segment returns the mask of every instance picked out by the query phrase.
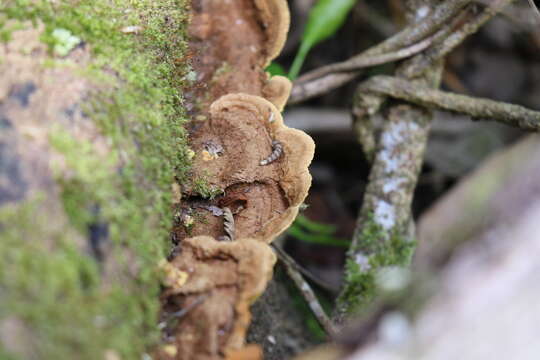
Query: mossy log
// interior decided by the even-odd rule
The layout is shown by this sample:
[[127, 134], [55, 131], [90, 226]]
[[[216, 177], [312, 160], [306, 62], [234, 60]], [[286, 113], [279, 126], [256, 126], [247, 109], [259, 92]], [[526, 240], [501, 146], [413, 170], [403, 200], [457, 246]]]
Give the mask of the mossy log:
[[184, 115], [179, 93], [185, 73], [185, 30], [188, 8], [184, 0], [122, 2], [101, 0], [81, 0], [42, 1], [6, 0], [0, 4], [0, 203], [0, 359], [142, 359], [158, 339], [159, 279], [158, 263], [168, 253], [173, 181], [186, 176], [190, 154], [182, 126]]

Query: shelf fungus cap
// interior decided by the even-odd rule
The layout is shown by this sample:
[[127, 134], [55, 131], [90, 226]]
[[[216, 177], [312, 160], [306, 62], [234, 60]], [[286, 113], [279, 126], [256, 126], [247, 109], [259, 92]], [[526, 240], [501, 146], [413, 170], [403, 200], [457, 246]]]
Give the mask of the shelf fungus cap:
[[[277, 201], [270, 199], [266, 200], [263, 208], [258, 209], [257, 214], [267, 213], [266, 218], [259, 218], [258, 227], [249, 237], [260, 239], [266, 242], [270, 242], [288, 227], [297, 215], [300, 206], [308, 194], [312, 179], [308, 169], [313, 158], [315, 145], [312, 138], [302, 131], [287, 127], [279, 110], [273, 103], [259, 96], [244, 94], [227, 94], [213, 103], [210, 110], [212, 121], [226, 117], [229, 127], [233, 121], [238, 129], [244, 126], [249, 127], [244, 137], [249, 139], [245, 143], [245, 148], [236, 150], [242, 152], [245, 160], [243, 164], [230, 163], [228, 168], [235, 167], [230, 177], [234, 182], [255, 183], [277, 183], [284, 199], [282, 208], [275, 208]], [[283, 152], [276, 161], [267, 166], [260, 166], [260, 159], [266, 158], [271, 150], [269, 143], [279, 142]], [[255, 203], [248, 201], [247, 210]], [[238, 140], [236, 144], [242, 143]]]
[[265, 28], [265, 33], [267, 34], [266, 51], [267, 55], [264, 64], [265, 68], [273, 59], [279, 55], [285, 43], [290, 23], [290, 14], [286, 0], [254, 0], [255, 5], [259, 11], [259, 16], [262, 23]]
[[183, 240], [180, 253], [171, 261], [171, 265], [179, 271], [190, 273], [189, 277], [183, 286], [167, 288], [163, 296], [165, 304], [182, 304], [181, 309], [175, 308], [169, 309], [171, 313], [178, 312], [198, 301], [197, 305], [193, 307], [183, 315], [182, 320], [172, 342], [185, 359], [195, 359], [204, 354], [212, 359], [221, 359], [221, 354], [234, 354], [245, 348], [245, 338], [251, 318], [249, 307], [263, 292], [272, 276], [272, 271], [276, 258], [272, 250], [265, 244], [253, 239], [242, 239], [232, 242], [222, 242], [208, 236], [199, 236]]
[[292, 82], [287, 78], [283, 76], [273, 76], [267, 80], [266, 84], [263, 86], [262, 91], [264, 97], [276, 106], [279, 111], [283, 111], [286, 104], [290, 95], [292, 88]]

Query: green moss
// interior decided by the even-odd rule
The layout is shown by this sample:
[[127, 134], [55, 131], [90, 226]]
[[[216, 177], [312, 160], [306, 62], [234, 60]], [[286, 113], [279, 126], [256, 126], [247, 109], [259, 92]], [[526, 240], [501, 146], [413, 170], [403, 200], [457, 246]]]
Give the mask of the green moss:
[[358, 314], [365, 310], [372, 302], [377, 294], [376, 274], [383, 268], [390, 266], [405, 266], [409, 264], [415, 247], [415, 242], [396, 232], [389, 234], [369, 216], [363, 228], [359, 243], [359, 247], [355, 249], [351, 249], [351, 252], [364, 254], [367, 258], [368, 263], [362, 269], [358, 263], [349, 257], [345, 266], [345, 274], [344, 287], [337, 301], [339, 312], [349, 314]]
[[[30, 330], [32, 350], [39, 359], [102, 359], [106, 350], [113, 350], [124, 359], [138, 359], [158, 338], [157, 325], [159, 280], [156, 265], [168, 249], [168, 231], [171, 225], [170, 186], [175, 177], [181, 181], [186, 178], [189, 168], [189, 150], [183, 128], [184, 117], [180, 90], [187, 65], [176, 62], [185, 52], [185, 27], [188, 14], [186, 0], [163, 0], [158, 3], [150, 0], [125, 1], [113, 0], [46, 1], [8, 0], [1, 3], [0, 18], [44, 24], [46, 29], [40, 39], [52, 49], [46, 66], [66, 66], [65, 61], [55, 57], [53, 49], [58, 45], [58, 37], [53, 36], [56, 29], [64, 29], [87, 44], [92, 52], [92, 62], [87, 66], [73, 70], [92, 81], [97, 89], [85, 105], [84, 111], [110, 141], [111, 151], [104, 156], [91, 144], [75, 138], [66, 129], [58, 128], [50, 133], [49, 142], [56, 152], [62, 154], [70, 176], [65, 178], [58, 172], [61, 195], [70, 226], [48, 234], [46, 214], [38, 214], [40, 207], [33, 202], [0, 212], [0, 223], [9, 225], [2, 228], [0, 271], [0, 290], [2, 301], [0, 320], [8, 316], [18, 316]], [[110, 241], [114, 245], [108, 254], [109, 261], [116, 264], [115, 276], [103, 284], [103, 272], [94, 258], [86, 255], [72, 242], [75, 237], [85, 238], [89, 226], [98, 222], [107, 224]], [[144, 30], [138, 35], [121, 33], [121, 27], [140, 25]], [[9, 32], [0, 35], [3, 41], [9, 41]], [[44, 245], [43, 238], [52, 239], [52, 244]]]
[[203, 175], [193, 180], [193, 191], [204, 198], [212, 199], [219, 195], [223, 194], [223, 190], [217, 187], [210, 185], [207, 180], [208, 176]]
[[[101, 271], [97, 263], [92, 258], [81, 253], [73, 244], [74, 234], [64, 229], [51, 230], [46, 214], [40, 213], [40, 200], [10, 209], [1, 209], [0, 216], [4, 224], [11, 224], [3, 230], [1, 248], [3, 255], [0, 260], [0, 281], [2, 292], [2, 306], [0, 310], [0, 318], [15, 317], [23, 322], [28, 332], [23, 342], [27, 341], [28, 351], [40, 359], [101, 359], [106, 350], [114, 350], [125, 358], [131, 359], [139, 358], [144, 349], [157, 339], [156, 332], [148, 331], [149, 314], [157, 312], [156, 303], [144, 302], [133, 294], [142, 291], [148, 291], [149, 287], [142, 281], [130, 281], [113, 283], [105, 288], [101, 286]], [[54, 252], [49, 248], [52, 244], [32, 238], [36, 233], [54, 243]], [[153, 290], [150, 295], [158, 296]]]

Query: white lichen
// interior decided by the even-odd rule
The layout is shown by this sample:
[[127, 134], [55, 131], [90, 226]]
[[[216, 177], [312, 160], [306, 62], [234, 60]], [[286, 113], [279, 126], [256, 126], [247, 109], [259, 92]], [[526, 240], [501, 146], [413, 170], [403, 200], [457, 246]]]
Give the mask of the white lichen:
[[404, 142], [406, 139], [402, 133], [407, 130], [407, 125], [403, 122], [396, 122], [391, 124], [388, 130], [382, 134], [381, 141], [382, 146], [388, 149], [392, 149]]
[[377, 224], [381, 226], [383, 229], [388, 230], [392, 229], [396, 223], [396, 213], [395, 206], [391, 204], [384, 200], [378, 200], [375, 206], [374, 220]]
[[397, 177], [399, 178], [392, 178], [387, 180], [382, 189], [384, 194], [388, 194], [395, 191], [399, 190], [399, 189], [403, 184], [407, 183], [407, 179], [402, 177]]
[[429, 10], [430, 10], [428, 6], [422, 6], [418, 8], [416, 12], [416, 20], [419, 20], [425, 17], [429, 14]]
[[409, 140], [408, 134], [417, 130], [419, 126], [413, 123], [401, 122], [393, 122], [389, 127], [388, 131], [384, 132], [381, 137], [381, 143], [382, 147], [380, 155], [385, 165], [384, 169], [386, 173], [391, 173], [397, 171], [404, 163], [408, 161], [406, 154], [402, 154], [399, 150], [399, 146]]
[[359, 266], [359, 270], [362, 271], [366, 271], [370, 270], [371, 266], [369, 261], [369, 257], [360, 252], [355, 255], [355, 263]]

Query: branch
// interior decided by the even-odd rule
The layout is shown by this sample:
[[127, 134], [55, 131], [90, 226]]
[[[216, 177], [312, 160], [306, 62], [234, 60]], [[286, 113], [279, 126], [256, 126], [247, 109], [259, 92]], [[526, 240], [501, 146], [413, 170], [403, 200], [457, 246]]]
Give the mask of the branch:
[[404, 59], [420, 52], [429, 47], [432, 43], [432, 38], [428, 38], [408, 47], [403, 48], [393, 52], [373, 55], [365, 54], [360, 55], [343, 62], [327, 65], [310, 72], [300, 77], [297, 81], [300, 83], [311, 81], [329, 74], [330, 73], [356, 71], [368, 67], [375, 66]]
[[[390, 107], [385, 118], [385, 123], [378, 141], [373, 133], [367, 135], [368, 140], [373, 143], [376, 150], [373, 157], [373, 164], [350, 248], [347, 255], [347, 263], [344, 286], [337, 302], [335, 321], [342, 322], [345, 317], [360, 311], [374, 299], [375, 293], [375, 277], [380, 269], [389, 266], [404, 266], [408, 264], [414, 245], [411, 241], [411, 204], [423, 161], [432, 116], [432, 112], [427, 108], [406, 104], [398, 104]], [[379, 89], [376, 80], [370, 81], [358, 88], [355, 112], [358, 125], [369, 133], [373, 123], [371, 118], [379, 109], [390, 90], [386, 86]], [[420, 78], [406, 80], [396, 79], [410, 86], [415, 90], [422, 89], [426, 92], [442, 93], [434, 89], [439, 87], [442, 65], [442, 56], [436, 60], [424, 63]], [[461, 37], [460, 41], [478, 29], [481, 23], [476, 17], [463, 24]], [[412, 65], [423, 62], [423, 54], [419, 54], [414, 58], [406, 62], [395, 72], [400, 75], [410, 73]], [[433, 3], [424, 0], [409, 0], [409, 9], [416, 9]], [[495, 13], [493, 6], [484, 10], [487, 15], [480, 19], [485, 22], [486, 17], [492, 17]], [[496, 0], [497, 9], [511, 2], [513, 0]], [[516, 116], [523, 116], [525, 108], [512, 108]], [[408, 14], [410, 19], [416, 15], [413, 11]], [[426, 105], [423, 101], [419, 105]]]
[[326, 314], [319, 302], [315, 294], [308, 283], [303, 278], [299, 270], [299, 265], [286, 253], [278, 246], [271, 244], [272, 247], [275, 251], [279, 259], [285, 267], [287, 273], [303, 296], [318, 321], [328, 335], [333, 336], [336, 332], [334, 326]]
[[[471, 1], [469, 0], [447, 0], [434, 9], [429, 15], [418, 23], [412, 24], [397, 34], [383, 42], [367, 50], [348, 61], [352, 62], [363, 57], [369, 57], [378, 56], [383, 54], [392, 53], [410, 46], [420, 41], [433, 34], [466, 5]], [[329, 74], [312, 81], [305, 82], [300, 79], [294, 84], [288, 104], [294, 104], [321, 95], [345, 84], [361, 74], [357, 71], [352, 72]]]
[[[475, 13], [472, 4], [458, 16], [452, 22], [461, 24], [460, 28], [450, 33], [450, 29], [455, 29], [454, 25], [443, 28], [434, 36], [433, 43], [437, 44], [423, 53], [422, 56], [417, 56], [408, 61], [407, 65], [400, 69], [399, 75], [406, 78], [413, 78], [419, 76], [434, 64], [442, 59], [470, 35], [475, 32], [486, 22], [508, 3], [500, 0], [494, 3], [490, 3], [481, 13]], [[354, 101], [353, 114], [356, 118], [362, 118], [362, 121], [354, 121], [354, 129], [356, 133], [367, 159], [372, 161], [374, 155], [376, 142], [374, 136], [374, 126], [370, 117], [365, 117], [365, 113], [372, 114], [376, 113], [384, 102], [384, 98], [367, 93], [360, 90], [355, 95], [357, 99]], [[468, 14], [469, 20], [462, 17]]]
[[485, 7], [487, 8], [476, 14], [473, 7], [469, 6], [467, 10], [471, 17], [466, 23], [457, 30], [453, 32], [446, 38], [442, 41], [437, 43], [432, 47], [426, 51], [422, 57], [417, 57], [409, 63], [407, 67], [401, 75], [411, 78], [419, 76], [427, 68], [432, 64], [442, 59], [463, 42], [467, 37], [475, 32], [508, 4], [506, 0], [498, 0]]
[[432, 89], [426, 86], [413, 83], [407, 80], [388, 76], [376, 76], [361, 84], [360, 89], [363, 91], [367, 91], [396, 98], [427, 107], [436, 107], [444, 110], [463, 113], [470, 116], [475, 119], [484, 119], [497, 121], [518, 128], [529, 131], [540, 131], [540, 112], [531, 110], [521, 106], [492, 100], [451, 93], [439, 90]]

